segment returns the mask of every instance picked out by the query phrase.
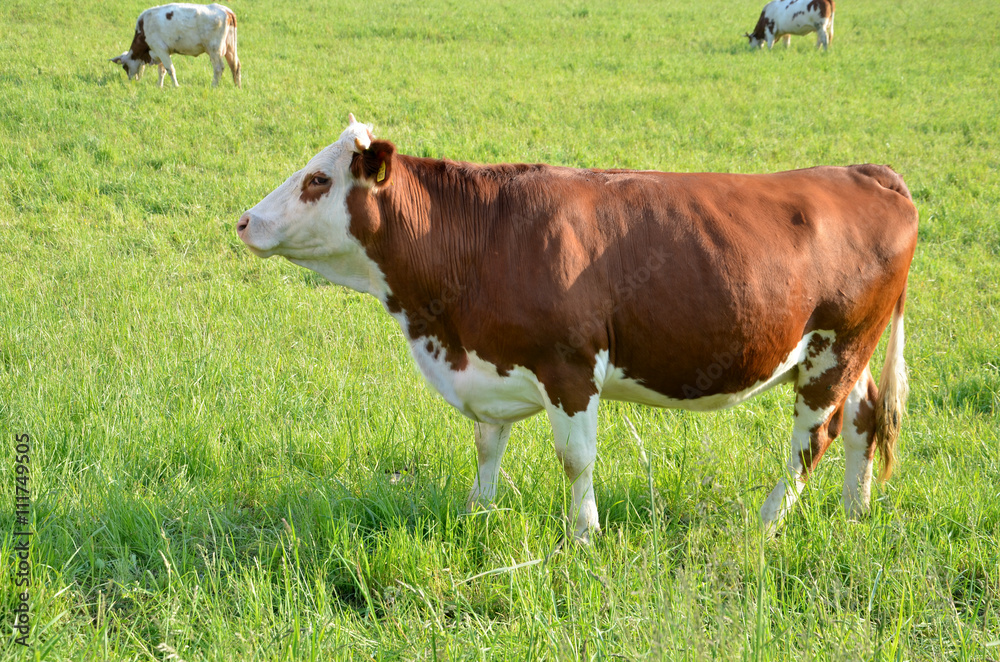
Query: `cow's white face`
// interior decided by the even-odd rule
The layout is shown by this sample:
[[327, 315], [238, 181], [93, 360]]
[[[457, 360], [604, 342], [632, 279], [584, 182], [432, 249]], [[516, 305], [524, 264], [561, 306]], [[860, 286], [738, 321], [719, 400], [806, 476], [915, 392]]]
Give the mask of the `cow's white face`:
[[315, 270], [334, 282], [378, 295], [382, 287], [371, 280], [381, 281], [381, 275], [372, 273], [372, 266], [359, 242], [349, 231], [350, 221], [346, 200], [351, 189], [362, 183], [351, 172], [352, 157], [371, 146], [372, 136], [369, 126], [356, 121], [350, 114], [349, 125], [336, 142], [328, 146], [310, 160], [306, 166], [294, 174], [257, 204], [242, 215], [237, 224], [238, 235], [253, 253], [264, 258], [279, 254], [300, 265]]
[[371, 140], [368, 125], [353, 121], [336, 142], [328, 146], [310, 160], [304, 168], [295, 173], [242, 216], [236, 228], [240, 237], [253, 253], [261, 257], [276, 255], [303, 260], [332, 257], [344, 251], [348, 242], [353, 243], [348, 231], [349, 219], [345, 197], [357, 182], [349, 169], [353, 155], [370, 145]]
[[141, 77], [146, 65], [143, 61], [132, 58], [129, 51], [109, 60], [113, 63], [122, 66], [128, 76], [129, 80], [139, 80]]

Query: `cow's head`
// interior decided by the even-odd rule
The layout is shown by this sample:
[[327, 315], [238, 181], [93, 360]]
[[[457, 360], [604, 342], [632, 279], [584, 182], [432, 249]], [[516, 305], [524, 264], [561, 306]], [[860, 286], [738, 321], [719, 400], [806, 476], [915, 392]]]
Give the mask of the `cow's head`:
[[282, 255], [295, 263], [315, 270], [335, 282], [366, 291], [353, 277], [362, 275], [343, 272], [366, 269], [364, 250], [350, 231], [351, 221], [347, 203], [348, 194], [357, 187], [380, 188], [390, 184], [395, 147], [390, 142], [375, 140], [368, 125], [356, 121], [353, 115], [349, 115], [349, 125], [336, 142], [328, 146], [311, 159], [306, 166], [294, 174], [257, 204], [242, 215], [237, 224], [237, 233], [250, 250], [260, 257]]
[[754, 34], [746, 33], [743, 35], [748, 39], [750, 47], [756, 49], [762, 47], [766, 43], [764, 39], [758, 37]]
[[775, 33], [775, 20], [769, 16], [770, 5], [767, 5], [762, 11], [752, 34], [748, 32], [743, 35], [748, 38], [749, 44], [751, 48], [756, 49], [761, 47], [766, 43], [769, 34], [773, 36]]
[[128, 76], [129, 80], [140, 80], [146, 64], [144, 61], [133, 58], [130, 51], [127, 51], [122, 54], [114, 58], [110, 59], [111, 63], [122, 66]]

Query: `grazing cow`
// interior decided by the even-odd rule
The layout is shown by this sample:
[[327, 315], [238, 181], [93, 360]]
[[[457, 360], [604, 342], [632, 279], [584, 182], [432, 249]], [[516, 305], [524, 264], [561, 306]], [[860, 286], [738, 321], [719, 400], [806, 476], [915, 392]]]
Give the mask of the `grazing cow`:
[[241, 67], [237, 52], [237, 27], [235, 14], [228, 8], [219, 4], [201, 5], [177, 3], [153, 7], [142, 12], [137, 21], [133, 41], [128, 51], [110, 61], [123, 67], [131, 81], [140, 79], [146, 65], [159, 64], [159, 85], [162, 89], [165, 73], [169, 71], [173, 84], [178, 87], [175, 69], [170, 56], [174, 54], [197, 56], [208, 52], [214, 71], [212, 87], [217, 86], [227, 63], [230, 67], [235, 85], [241, 88]]
[[[883, 479], [890, 474], [907, 389], [903, 353], [903, 313], [908, 271], [917, 240], [917, 211], [901, 178], [886, 166], [821, 167], [764, 175], [663, 173], [654, 171], [596, 170], [525, 164], [481, 165], [401, 155], [389, 141], [377, 140], [352, 115], [344, 133], [239, 219], [237, 235], [259, 257], [280, 255], [341, 285], [374, 295], [399, 323], [422, 374], [445, 399], [473, 421], [479, 467], [468, 505], [490, 504], [496, 492], [501, 460], [513, 423], [543, 410], [551, 421], [556, 452], [571, 483], [576, 537], [586, 540], [599, 523], [593, 483], [599, 398], [702, 411], [731, 407], [780, 383], [792, 383], [796, 396], [788, 471], [760, 508], [764, 526], [772, 532], [793, 503], [831, 441], [842, 433], [846, 446], [845, 510], [852, 517], [868, 510], [874, 449], [881, 451]], [[891, 318], [892, 330], [878, 388], [868, 363]]]
[[832, 42], [834, 30], [834, 17], [835, 5], [834, 0], [773, 0], [764, 7], [753, 33], [745, 33], [752, 48], [760, 48], [765, 42], [770, 50], [777, 38], [783, 38], [786, 48], [790, 45], [791, 35], [803, 35], [817, 31], [817, 48], [822, 46], [825, 51]]

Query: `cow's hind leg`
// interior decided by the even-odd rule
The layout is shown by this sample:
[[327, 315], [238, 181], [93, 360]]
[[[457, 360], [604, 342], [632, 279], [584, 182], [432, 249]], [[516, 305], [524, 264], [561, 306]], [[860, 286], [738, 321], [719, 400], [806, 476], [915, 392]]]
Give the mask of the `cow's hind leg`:
[[228, 49], [225, 54], [225, 58], [231, 71], [234, 83], [239, 89], [241, 86], [241, 65], [234, 49]]
[[850, 518], [856, 518], [868, 512], [869, 508], [876, 426], [875, 406], [878, 392], [870, 371], [867, 367], [847, 397], [844, 409], [844, 425], [842, 434], [845, 448], [845, 480], [843, 490], [843, 504], [846, 516]]
[[784, 518], [793, 507], [804, 487], [806, 479], [838, 432], [842, 420], [843, 408], [835, 405], [813, 409], [806, 404], [800, 394], [796, 396], [795, 417], [792, 435], [791, 446], [786, 475], [780, 479], [765, 501], [760, 510], [760, 518], [766, 535], [773, 535]]
[[212, 87], [217, 87], [225, 70], [226, 64], [221, 54], [218, 52], [211, 51], [209, 54], [213, 69], [213, 76]]
[[830, 36], [827, 30], [828, 30], [829, 22], [825, 22], [818, 27], [817, 32], [817, 39], [816, 48], [818, 49], [822, 47], [823, 50], [827, 50], [830, 42]]
[[477, 454], [478, 468], [474, 484], [469, 496], [467, 506], [468, 510], [472, 510], [478, 507], [490, 507], [495, 497], [498, 483], [502, 458], [508, 442], [511, 430], [511, 424], [498, 425], [479, 422], [473, 424]]
[[582, 542], [589, 542], [592, 533], [598, 533], [600, 529], [596, 500], [593, 488], [593, 471], [597, 453], [596, 448], [597, 415], [599, 398], [594, 394], [585, 410], [569, 415], [559, 406], [549, 404], [546, 409], [553, 430], [555, 451], [563, 466], [566, 476], [572, 484], [572, 500], [570, 518], [575, 524], [575, 538]]
[[813, 333], [804, 355], [797, 368], [795, 414], [787, 472], [768, 496], [760, 510], [762, 526], [768, 535], [773, 534], [799, 497], [809, 474], [813, 471], [832, 440], [839, 435], [843, 424], [844, 404], [848, 393], [858, 378], [857, 374], [852, 375], [847, 362], [842, 360], [846, 348], [835, 351], [835, 338], [833, 332], [820, 332]]

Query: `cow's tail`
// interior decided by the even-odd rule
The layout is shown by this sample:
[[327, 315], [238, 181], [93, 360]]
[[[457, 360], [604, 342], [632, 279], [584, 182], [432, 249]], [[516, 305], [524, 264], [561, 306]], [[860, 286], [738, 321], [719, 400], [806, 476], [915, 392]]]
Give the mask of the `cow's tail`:
[[227, 57], [232, 73], [234, 83], [237, 87], [241, 87], [241, 64], [238, 57], [237, 46], [237, 22], [235, 14], [231, 11], [227, 11], [227, 28], [226, 35]]
[[900, 433], [902, 417], [909, 389], [906, 368], [904, 360], [904, 307], [906, 292], [905, 286], [897, 301], [892, 315], [891, 328], [884, 365], [880, 376], [879, 389], [875, 407], [875, 442], [882, 459], [882, 465], [879, 477], [880, 481], [885, 481], [891, 476], [895, 461], [895, 448]]

